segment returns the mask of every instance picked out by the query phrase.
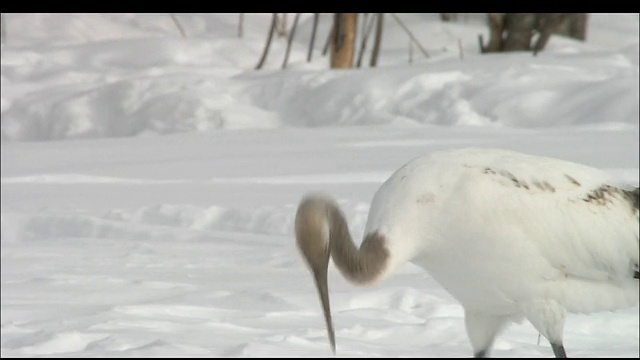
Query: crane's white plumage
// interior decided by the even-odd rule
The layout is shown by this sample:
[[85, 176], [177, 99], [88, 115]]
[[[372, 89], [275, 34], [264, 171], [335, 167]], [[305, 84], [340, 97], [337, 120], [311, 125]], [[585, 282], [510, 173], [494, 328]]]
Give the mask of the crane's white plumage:
[[[507, 303], [534, 297], [536, 292], [560, 298], [570, 311], [584, 312], [630, 306], [638, 299], [637, 282], [631, 276], [634, 265], [638, 263], [638, 213], [621, 193], [603, 194], [594, 199], [593, 193], [604, 186], [622, 188], [621, 184], [608, 174], [589, 167], [555, 159], [536, 157], [503, 150], [465, 149], [433, 153], [410, 162], [393, 174], [382, 186], [374, 197], [365, 232], [379, 231], [386, 235], [391, 255], [390, 266], [410, 260], [428, 271], [468, 307], [495, 307], [498, 314], [507, 311], [506, 304], [497, 303], [497, 296], [483, 293], [492, 292], [490, 282], [502, 284], [499, 290]], [[592, 283], [609, 284], [611, 288], [606, 293]], [[480, 288], [472, 292], [469, 285], [473, 283]], [[482, 305], [484, 297], [490, 303]]]
[[494, 149], [461, 149], [432, 153], [413, 160], [399, 169], [380, 187], [373, 199], [365, 232], [381, 238], [388, 253], [384, 271], [371, 280], [381, 281], [408, 260], [423, 268], [464, 306], [467, 330], [476, 355], [486, 355], [497, 333], [506, 323], [526, 318], [550, 341], [557, 356], [563, 356], [562, 334], [565, 312], [589, 312], [629, 307], [637, 305], [639, 290], [637, 276], [639, 257], [638, 243], [639, 233], [638, 190], [621, 183], [603, 171], [566, 161]]

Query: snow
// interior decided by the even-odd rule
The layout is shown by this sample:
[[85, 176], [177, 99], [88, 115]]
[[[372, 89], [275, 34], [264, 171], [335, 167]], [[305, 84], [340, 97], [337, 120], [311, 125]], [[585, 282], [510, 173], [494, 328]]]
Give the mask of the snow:
[[[307, 191], [323, 191], [336, 198], [346, 215], [354, 238], [361, 240], [374, 191], [396, 168], [427, 151], [460, 147], [497, 147], [564, 159], [596, 167], [637, 185], [639, 181], [638, 14], [592, 14], [585, 44], [554, 36], [542, 54], [477, 54], [477, 34], [488, 34], [479, 16], [465, 13], [457, 23], [439, 23], [436, 14], [399, 14], [431, 54], [427, 60], [414, 48], [412, 64], [408, 63], [408, 36], [387, 16], [379, 68], [331, 71], [321, 53], [331, 16], [322, 14], [312, 63], [305, 63], [312, 16], [302, 15], [286, 72], [280, 70], [287, 41], [276, 37], [264, 69], [255, 71], [271, 18], [265, 14], [245, 14], [244, 38], [236, 38], [238, 14], [180, 14], [188, 38], [183, 40], [168, 14], [7, 14], [7, 42], [2, 45], [1, 104], [1, 356], [222, 356], [226, 357], [331, 356], [324, 323], [312, 280], [293, 243], [293, 220], [298, 202]], [[461, 306], [421, 269], [409, 263], [381, 285], [367, 289], [351, 287], [331, 265], [329, 279], [338, 356], [470, 357]], [[639, 356], [638, 306], [623, 311], [569, 315], [565, 329], [565, 343], [569, 356]], [[509, 327], [495, 342], [494, 357], [552, 356], [549, 346], [527, 322]], [[463, 60], [458, 49], [458, 39], [462, 42]]]

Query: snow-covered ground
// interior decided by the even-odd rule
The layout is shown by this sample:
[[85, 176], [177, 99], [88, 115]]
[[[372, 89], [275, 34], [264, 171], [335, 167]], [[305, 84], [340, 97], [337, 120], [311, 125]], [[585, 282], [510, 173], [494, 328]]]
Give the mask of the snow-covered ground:
[[[276, 37], [264, 70], [255, 71], [271, 18], [265, 14], [245, 14], [244, 38], [237, 38], [238, 14], [178, 15], [188, 36], [184, 40], [168, 15], [86, 15], [8, 14], [6, 43], [2, 45], [1, 104], [1, 356], [331, 356], [324, 323], [311, 277], [294, 246], [292, 223], [298, 201], [308, 191], [321, 190], [336, 198], [347, 216], [355, 239], [361, 238], [373, 192], [394, 170], [412, 158], [432, 150], [467, 146], [500, 147], [579, 162], [606, 170], [637, 186], [639, 179], [639, 19], [637, 14], [592, 15], [586, 44], [555, 36], [537, 58], [524, 53], [477, 55], [477, 34], [488, 34], [478, 15], [463, 15], [458, 23], [440, 23], [435, 14], [399, 14], [431, 54], [427, 60], [414, 48], [412, 64], [408, 63], [408, 37], [393, 19], [387, 16], [379, 68], [331, 71], [321, 54], [331, 17], [322, 14], [312, 63], [306, 63], [306, 50], [311, 31], [311, 14], [301, 16], [287, 71], [280, 70], [287, 40]], [[329, 274], [338, 356], [454, 357], [471, 355], [460, 306], [421, 269], [409, 263], [382, 285], [370, 289], [353, 288], [332, 267]], [[639, 357], [639, 320], [637, 308], [589, 315], [571, 314], [566, 322], [565, 345], [570, 356]], [[496, 342], [494, 357], [552, 356], [550, 347], [528, 323], [510, 326]]]

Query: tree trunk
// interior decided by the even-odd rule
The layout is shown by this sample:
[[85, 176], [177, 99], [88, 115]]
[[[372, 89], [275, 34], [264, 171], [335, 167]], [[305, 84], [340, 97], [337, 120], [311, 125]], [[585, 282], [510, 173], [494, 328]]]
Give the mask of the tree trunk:
[[312, 31], [307, 57], [307, 62], [310, 62], [312, 59], [312, 57], [314, 46], [316, 35], [318, 22], [319, 18], [319, 14], [318, 13], [314, 13], [314, 15]]
[[377, 14], [376, 29], [374, 44], [370, 61], [370, 66], [373, 67], [377, 66], [381, 45], [382, 36], [383, 30], [383, 18], [384, 14], [382, 13]]
[[539, 33], [539, 37], [533, 47], [533, 51], [534, 55], [543, 50], [546, 45], [552, 34], [556, 33], [568, 17], [569, 14], [549, 13], [544, 14], [537, 14], [536, 25], [537, 29]]
[[457, 13], [440, 13], [440, 17], [441, 21], [445, 22], [449, 22], [457, 20]]
[[481, 44], [481, 52], [501, 52], [503, 45], [503, 37], [504, 27], [505, 13], [488, 13], [488, 19], [490, 34], [489, 42], [486, 47]]
[[569, 28], [569, 36], [576, 39], [582, 40], [586, 40], [586, 36], [588, 19], [588, 13], [575, 13], [572, 17]]
[[287, 13], [282, 13], [281, 16], [277, 16], [277, 22], [276, 29], [278, 37], [283, 37], [287, 36]]
[[[534, 55], [543, 50], [553, 34], [560, 34], [583, 40], [586, 38], [587, 13], [512, 13], [502, 14], [494, 13], [488, 15], [489, 25], [491, 37], [489, 43], [485, 46], [482, 40], [482, 35], [479, 35], [479, 40], [481, 52], [520, 51], [526, 51], [533, 50]], [[537, 31], [538, 35], [534, 44], [532, 44], [533, 36]]]
[[527, 51], [531, 49], [531, 41], [536, 23], [536, 17], [534, 13], [506, 13], [504, 21], [504, 26], [507, 33], [503, 43], [503, 51]]
[[257, 63], [256, 69], [261, 69], [266, 59], [275, 30], [277, 20], [275, 12], [272, 16], [272, 20], [267, 40], [260, 59], [258, 65]]
[[334, 16], [334, 32], [331, 44], [331, 68], [352, 68], [353, 64], [355, 43], [357, 24], [357, 13], [336, 13]]

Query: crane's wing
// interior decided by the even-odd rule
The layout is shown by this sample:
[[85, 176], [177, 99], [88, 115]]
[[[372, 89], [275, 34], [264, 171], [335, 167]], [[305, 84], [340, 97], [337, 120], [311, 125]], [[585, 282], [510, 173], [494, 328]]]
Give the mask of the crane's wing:
[[555, 267], [570, 276], [594, 280], [621, 279], [638, 277], [639, 249], [639, 189], [622, 184], [607, 173], [577, 164], [551, 159], [538, 160], [529, 163], [518, 158], [518, 162], [506, 161], [481, 170], [486, 179], [493, 182], [495, 201], [502, 202], [493, 207], [502, 209], [503, 215], [519, 219], [519, 228], [524, 231], [526, 240], [534, 242], [540, 253]]

